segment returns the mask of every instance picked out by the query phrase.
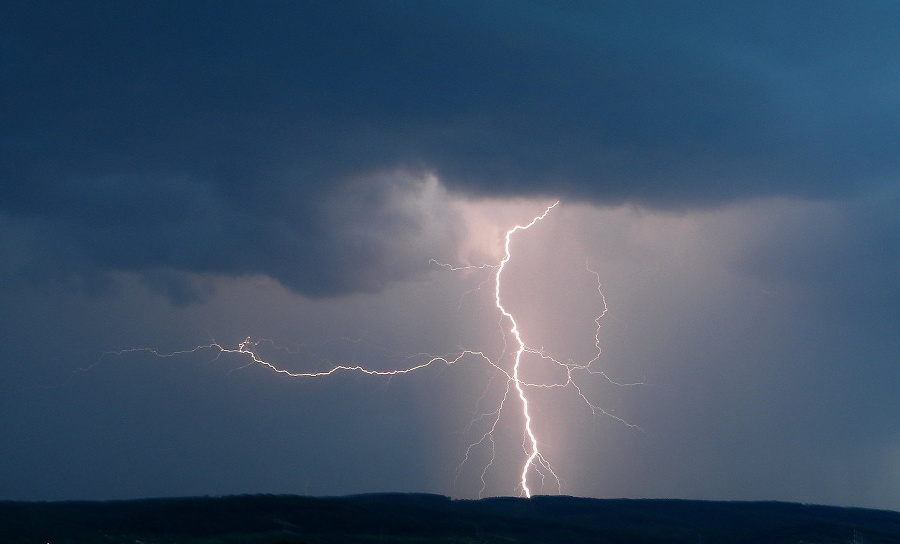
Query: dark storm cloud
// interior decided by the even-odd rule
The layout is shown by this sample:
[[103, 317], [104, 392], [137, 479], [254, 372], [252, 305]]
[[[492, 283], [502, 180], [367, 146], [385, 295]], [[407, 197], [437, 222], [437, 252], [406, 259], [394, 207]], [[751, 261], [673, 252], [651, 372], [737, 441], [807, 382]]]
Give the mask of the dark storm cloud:
[[[25, 2], [4, 7], [0, 22], [4, 96], [0, 212], [23, 219], [49, 246], [58, 245], [73, 257], [72, 269], [140, 271], [150, 286], [185, 302], [199, 294], [183, 273], [266, 274], [301, 292], [318, 296], [373, 289], [415, 273], [425, 262], [409, 249], [453, 234], [432, 215], [425, 174], [434, 173], [449, 189], [479, 195], [550, 195], [607, 204], [630, 202], [661, 208], [708, 206], [742, 198], [771, 195], [829, 197], [854, 193], [860, 186], [895, 176], [900, 169], [898, 123], [896, 4], [809, 3], [683, 8], [667, 3], [630, 3], [625, 6], [570, 3], [290, 2]], [[412, 198], [426, 209], [402, 204]]]

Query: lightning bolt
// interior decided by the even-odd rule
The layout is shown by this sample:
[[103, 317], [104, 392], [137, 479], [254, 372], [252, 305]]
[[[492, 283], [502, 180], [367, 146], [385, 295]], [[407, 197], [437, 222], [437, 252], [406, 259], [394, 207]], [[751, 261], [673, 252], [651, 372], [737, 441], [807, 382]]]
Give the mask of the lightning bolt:
[[[92, 365], [75, 372], [90, 370], [108, 355], [120, 355], [144, 351], [162, 359], [205, 351], [214, 351], [213, 361], [226, 353], [246, 358], [246, 363], [229, 371], [233, 372], [252, 366], [261, 366], [273, 372], [294, 378], [318, 378], [343, 373], [355, 373], [388, 377], [412, 373], [437, 365], [451, 366], [469, 359], [479, 360], [505, 378], [504, 392], [494, 409], [475, 417], [466, 429], [466, 433], [483, 420], [488, 422], [487, 429], [465, 449], [463, 459], [457, 467], [457, 479], [473, 450], [487, 443], [490, 449], [490, 458], [483, 467], [480, 474], [481, 488], [477, 496], [482, 497], [487, 487], [487, 474], [496, 461], [496, 444], [494, 435], [514, 391], [520, 407], [523, 452], [525, 457], [520, 470], [518, 488], [523, 496], [530, 498], [533, 492], [528, 480], [531, 473], [540, 476], [540, 489], [544, 488], [547, 478], [553, 481], [558, 492], [562, 492], [562, 481], [540, 449], [540, 442], [535, 431], [528, 391], [532, 389], [572, 389], [593, 415], [610, 417], [632, 428], [641, 429], [591, 402], [577, 381], [580, 374], [599, 375], [611, 384], [618, 386], [642, 385], [642, 382], [622, 383], [613, 381], [605, 372], [592, 368], [601, 356], [600, 336], [601, 320], [608, 311], [605, 297], [602, 293], [599, 274], [586, 265], [585, 269], [595, 277], [602, 308], [595, 320], [596, 330], [594, 336], [595, 356], [585, 363], [563, 362], [543, 350], [530, 347], [523, 338], [517, 320], [503, 303], [503, 278], [507, 265], [512, 259], [511, 243], [516, 233], [532, 228], [560, 204], [556, 201], [526, 223], [514, 226], [505, 232], [503, 256], [499, 263], [470, 266], [455, 266], [433, 260], [429, 262], [452, 271], [492, 270], [494, 304], [500, 315], [500, 324], [506, 323], [504, 330], [514, 341], [511, 370], [507, 370], [483, 351], [464, 349], [452, 355], [438, 356], [423, 354], [407, 357], [408, 361], [419, 361], [389, 370], [378, 370], [355, 364], [338, 364], [321, 371], [295, 372], [278, 366], [259, 355], [261, 343], [273, 343], [269, 340], [246, 338], [234, 347], [227, 347], [215, 341], [189, 349], [164, 353], [151, 348], [134, 348], [106, 353]], [[532, 383], [521, 378], [524, 355], [534, 355], [541, 361], [563, 368], [565, 379], [549, 383]], [[487, 280], [466, 294], [482, 289], [491, 281]], [[482, 402], [487, 394], [487, 387], [478, 403]]]
[[[601, 376], [612, 385], [623, 386], [643, 385], [642, 382], [624, 383], [613, 381], [605, 372], [593, 369], [592, 365], [599, 360], [602, 352], [600, 341], [601, 319], [609, 312], [606, 299], [602, 292], [599, 274], [586, 265], [586, 270], [595, 277], [602, 308], [594, 320], [596, 327], [594, 336], [595, 356], [584, 364], [564, 363], [543, 350], [529, 347], [524, 340], [514, 315], [504, 307], [502, 294], [503, 274], [512, 257], [511, 245], [513, 237], [517, 232], [529, 229], [541, 221], [555, 208], [559, 205], [559, 200], [549, 206], [540, 214], [535, 216], [527, 223], [514, 226], [505, 232], [503, 257], [497, 265], [455, 266], [431, 260], [433, 263], [452, 271], [485, 269], [490, 268], [494, 270], [493, 279], [494, 304], [504, 320], [509, 324], [508, 330], [515, 342], [512, 371], [508, 372], [492, 361], [487, 360], [507, 377], [506, 389], [496, 410], [476, 417], [470, 425], [483, 418], [489, 419], [490, 423], [488, 430], [466, 448], [463, 461], [457, 468], [457, 474], [468, 460], [473, 448], [489, 442], [491, 455], [480, 475], [481, 486], [479, 498], [486, 490], [486, 474], [495, 461], [495, 448], [494, 435], [512, 389], [516, 391], [521, 408], [524, 460], [520, 473], [519, 488], [524, 496], [529, 498], [533, 495], [529, 482], [529, 473], [533, 471], [540, 475], [542, 487], [548, 476], [555, 482], [557, 490], [561, 491], [562, 484], [560, 478], [541, 451], [534, 429], [527, 390], [531, 388], [571, 388], [595, 416], [607, 416], [629, 427], [640, 430], [637, 426], [591, 402], [576, 380], [576, 374], [583, 373]], [[552, 383], [534, 383], [523, 381], [519, 375], [525, 354], [532, 354], [565, 370], [566, 381]]]
[[503, 305], [501, 297], [501, 278], [507, 264], [511, 258], [510, 244], [513, 234], [520, 230], [526, 230], [545, 218], [550, 211], [560, 203], [558, 201], [545, 209], [541, 215], [535, 217], [525, 225], [517, 225], [507, 231], [505, 237], [505, 253], [497, 268], [495, 275], [495, 305], [501, 313], [510, 323], [509, 331], [513, 336], [517, 344], [514, 359], [513, 370], [511, 378], [519, 397], [522, 407], [522, 415], [524, 422], [524, 433], [527, 438], [527, 451], [528, 455], [522, 467], [520, 486], [525, 496], [530, 498], [531, 491], [528, 485], [528, 473], [531, 467], [536, 463], [545, 469], [559, 482], [559, 478], [540, 452], [537, 439], [532, 428], [532, 422], [527, 395], [520, 377], [521, 358], [528, 348], [522, 339], [517, 323], [514, 317]]

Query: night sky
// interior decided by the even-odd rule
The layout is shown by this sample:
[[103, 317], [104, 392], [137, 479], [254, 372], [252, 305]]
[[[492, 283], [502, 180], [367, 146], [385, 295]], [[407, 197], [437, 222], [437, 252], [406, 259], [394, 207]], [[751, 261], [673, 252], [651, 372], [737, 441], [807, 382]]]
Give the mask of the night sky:
[[[508, 396], [492, 442], [483, 440], [507, 384], [504, 374], [477, 357], [389, 378], [345, 371], [319, 378], [294, 378], [254, 363], [247, 354], [192, 348], [214, 342], [231, 350], [250, 336], [264, 360], [293, 372], [315, 372], [340, 364], [386, 370], [407, 367], [425, 357], [479, 349], [508, 370], [514, 342], [494, 302], [493, 271], [504, 255], [504, 233], [561, 201], [542, 221], [513, 235], [502, 294], [529, 347], [572, 364], [595, 360], [577, 379], [590, 408], [573, 387], [529, 388], [536, 435], [561, 484], [532, 475], [533, 492], [602, 497], [774, 500], [900, 509], [900, 4], [893, 2], [520, 2], [11, 1], [0, 6], [0, 333], [0, 499], [45, 500], [268, 493], [327, 495], [390, 491], [439, 493], [457, 497], [522, 494], [518, 478], [525, 452], [519, 397]], [[521, 363], [528, 380], [559, 380], [559, 369], [531, 352]]]

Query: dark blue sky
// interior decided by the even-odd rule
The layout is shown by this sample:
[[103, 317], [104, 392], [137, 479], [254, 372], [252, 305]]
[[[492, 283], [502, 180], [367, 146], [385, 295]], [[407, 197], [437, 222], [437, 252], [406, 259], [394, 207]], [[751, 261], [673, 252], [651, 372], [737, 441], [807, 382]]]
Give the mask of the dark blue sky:
[[[900, 508], [900, 427], [898, 349], [900, 82], [898, 7], [892, 2], [617, 3], [525, 2], [7, 2], [0, 10], [0, 119], [0, 268], [5, 348], [0, 359], [0, 463], [0, 498], [49, 499], [261, 492], [332, 494], [371, 491], [430, 491], [466, 497], [478, 492], [477, 473], [455, 472], [490, 377], [476, 367], [414, 377], [283, 380], [260, 369], [237, 372], [242, 357], [100, 355], [137, 346], [173, 351], [216, 340], [232, 347], [247, 335], [305, 347], [287, 359], [299, 366], [314, 360], [396, 366], [411, 352], [442, 353], [503, 339], [487, 291], [464, 295], [486, 277], [450, 275], [428, 259], [468, 265], [499, 261], [503, 232], [558, 198], [562, 203], [520, 258], [539, 274], [508, 294], [546, 348], [576, 360], [592, 347], [596, 288], [563, 272], [592, 263], [610, 303], [600, 364], [617, 381], [644, 381], [645, 387], [595, 391], [604, 404], [642, 432], [556, 399], [542, 401], [543, 425], [569, 429], [550, 439], [569, 494], [770, 499]], [[518, 494], [500, 463], [488, 477], [488, 494]]]

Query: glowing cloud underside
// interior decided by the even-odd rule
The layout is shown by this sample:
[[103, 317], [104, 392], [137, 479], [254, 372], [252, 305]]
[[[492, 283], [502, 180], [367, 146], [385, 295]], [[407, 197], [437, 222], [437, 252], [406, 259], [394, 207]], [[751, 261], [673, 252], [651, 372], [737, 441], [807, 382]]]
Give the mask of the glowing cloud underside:
[[[453, 365], [464, 360], [476, 360], [488, 365], [506, 379], [505, 390], [495, 410], [480, 415], [472, 422], [488, 420], [488, 430], [466, 448], [464, 457], [457, 469], [457, 474], [468, 461], [473, 449], [486, 443], [490, 446], [491, 455], [481, 471], [479, 497], [485, 493], [487, 473], [496, 462], [494, 434], [504, 413], [512, 411], [510, 393], [515, 390], [520, 415], [524, 458], [517, 487], [521, 495], [531, 498], [533, 491], [528, 479], [534, 475], [540, 476], [542, 492], [549, 478], [557, 493], [561, 492], [561, 480], [539, 447], [541, 443], [534, 428], [528, 393], [530, 389], [543, 388], [571, 389], [593, 414], [610, 417], [630, 427], [636, 426], [592, 403], [584, 393], [576, 380], [581, 375], [599, 375], [609, 383], [620, 386], [640, 384], [614, 382], [604, 372], [591, 368], [600, 356], [600, 321], [607, 312], [606, 300], [600, 289], [599, 275], [589, 268], [585, 268], [597, 279], [597, 289], [602, 308], [595, 319], [596, 331], [593, 341], [597, 351], [593, 358], [585, 363], [562, 362], [542, 350], [530, 347], [522, 337], [516, 318], [503, 304], [503, 277], [508, 263], [513, 259], [511, 243], [516, 233], [532, 228], [546, 217], [559, 205], [557, 201], [525, 224], [514, 226], [505, 232], [504, 254], [499, 263], [476, 266], [456, 266], [431, 260], [432, 263], [452, 271], [492, 269], [494, 302], [506, 332], [511, 336], [515, 350], [512, 356], [511, 370], [504, 369], [498, 362], [479, 350], [462, 350], [451, 356], [429, 356], [417, 363], [390, 370], [378, 370], [359, 365], [335, 365], [325, 370], [309, 372], [295, 372], [282, 368], [263, 358], [257, 350], [261, 343], [270, 341], [247, 338], [233, 347], [227, 347], [215, 342], [169, 353], [162, 353], [150, 348], [136, 348], [109, 353], [114, 356], [134, 352], [148, 352], [159, 357], [172, 357], [213, 349], [216, 358], [224, 354], [232, 354], [247, 358], [247, 363], [234, 370], [256, 365], [286, 376], [296, 378], [320, 378], [343, 372], [354, 372], [376, 376], [392, 376], [412, 373], [436, 365]], [[538, 383], [523, 380], [520, 372], [525, 354], [534, 355], [545, 364], [558, 365], [564, 372], [565, 380]]]

